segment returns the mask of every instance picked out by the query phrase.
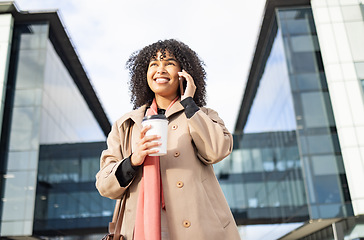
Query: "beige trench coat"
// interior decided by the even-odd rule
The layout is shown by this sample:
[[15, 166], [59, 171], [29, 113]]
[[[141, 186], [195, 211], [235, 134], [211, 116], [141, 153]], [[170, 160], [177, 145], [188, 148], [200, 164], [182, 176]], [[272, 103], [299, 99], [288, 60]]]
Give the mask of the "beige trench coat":
[[[160, 157], [160, 166], [162, 183], [170, 240], [184, 240], [188, 239], [205, 240], [235, 240], [240, 239], [236, 224], [213, 170], [212, 164], [217, 163], [232, 152], [232, 137], [215, 111], [207, 108], [201, 108], [188, 120], [185, 114], [183, 106], [178, 101], [165, 113], [169, 121], [167, 155]], [[115, 172], [120, 163], [131, 154], [140, 136], [141, 122], [145, 112], [146, 105], [125, 115], [115, 122], [107, 139], [108, 149], [102, 152], [100, 170], [96, 176], [96, 186], [101, 195], [113, 199], [120, 199], [126, 189], [131, 189], [127, 199], [122, 228], [122, 233], [128, 240], [132, 240], [135, 220], [139, 186], [142, 173], [140, 170], [130, 184], [124, 188], [119, 186]]]

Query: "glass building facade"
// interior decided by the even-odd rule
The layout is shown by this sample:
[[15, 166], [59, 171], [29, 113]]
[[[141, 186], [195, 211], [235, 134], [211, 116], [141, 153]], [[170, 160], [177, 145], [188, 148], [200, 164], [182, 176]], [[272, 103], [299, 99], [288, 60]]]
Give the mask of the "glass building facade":
[[249, 182], [254, 179], [253, 184], [245, 181], [237, 181], [239, 186], [247, 193], [247, 198], [239, 205], [244, 209], [253, 207], [257, 212], [261, 208], [263, 216], [249, 216], [248, 219], [264, 216], [268, 211], [263, 210], [266, 206], [281, 215], [275, 216], [268, 215], [264, 217], [283, 219], [287, 222], [308, 219], [333, 218], [353, 215], [339, 143], [324, 71], [311, 8], [302, 7], [297, 9], [277, 9], [271, 39], [271, 46], [270, 53], [262, 67], [262, 73], [253, 103], [242, 135], [236, 135], [237, 148], [229, 160], [222, 164], [231, 164], [231, 170], [235, 173], [239, 168], [243, 175], [255, 173], [260, 177], [246, 178]]
[[[225, 160], [217, 165], [215, 170], [237, 221], [241, 225], [284, 223], [302, 223], [299, 227], [279, 239], [345, 239], [360, 239], [364, 236], [363, 225], [363, 191], [359, 192], [359, 183], [363, 178], [364, 165], [359, 153], [364, 153], [362, 137], [359, 137], [363, 124], [359, 117], [363, 115], [363, 85], [360, 65], [363, 60], [364, 42], [363, 2], [357, 1], [271, 1], [267, 0], [260, 34], [235, 129], [233, 153]], [[345, 99], [339, 93], [338, 81], [345, 82], [348, 72], [350, 76], [350, 87], [340, 85], [347, 95]], [[353, 117], [351, 130], [356, 133], [348, 136], [345, 131], [350, 127], [343, 119], [347, 118], [343, 109]], [[347, 153], [348, 141], [356, 141], [357, 156]], [[349, 42], [345, 45], [341, 45], [343, 38]], [[355, 97], [355, 108], [351, 103]], [[350, 150], [355, 151], [352, 143]], [[350, 67], [350, 72], [345, 71]]]
[[303, 8], [295, 10], [278, 10], [277, 15], [283, 38], [290, 82], [292, 98], [294, 103], [294, 110], [292, 113], [296, 119], [297, 129], [297, 136], [299, 144], [300, 155], [305, 176], [310, 215], [311, 219], [330, 218], [350, 216], [353, 214], [350, 196], [347, 186], [347, 182], [334, 118], [319, 46], [315, 27], [312, 12], [310, 8]]
[[4, 74], [3, 94], [1, 118], [2, 122], [1, 143], [1, 206], [0, 237], [19, 238], [79, 235], [85, 236], [99, 233], [105, 233], [113, 211], [114, 202], [99, 195], [95, 187], [95, 175], [99, 168], [99, 157], [106, 144], [106, 135], [110, 129], [110, 124], [102, 108], [56, 12], [32, 13], [25, 13], [18, 11], [13, 3], [0, 3], [1, 17], [7, 25], [0, 30], [9, 32], [7, 46], [5, 66], [1, 61]]

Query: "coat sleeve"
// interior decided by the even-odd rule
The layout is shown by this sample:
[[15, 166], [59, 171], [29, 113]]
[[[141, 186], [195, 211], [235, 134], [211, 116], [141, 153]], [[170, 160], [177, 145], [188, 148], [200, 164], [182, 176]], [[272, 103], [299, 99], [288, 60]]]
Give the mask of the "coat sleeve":
[[125, 187], [121, 187], [118, 180], [116, 176], [116, 171], [121, 163], [130, 155], [123, 154], [121, 145], [124, 138], [125, 133], [120, 131], [117, 122], [112, 126], [111, 131], [108, 136], [107, 141], [107, 149], [102, 152], [100, 160], [100, 169], [96, 176], [96, 187], [101, 195], [113, 199], [117, 199], [121, 197], [129, 185]]
[[224, 124], [223, 120], [219, 117], [217, 112], [211, 109], [205, 108], [200, 108], [188, 121], [189, 130], [194, 143], [197, 149], [197, 154], [200, 160], [206, 164], [213, 164], [218, 162], [222, 160], [231, 153], [233, 146], [233, 139], [231, 133], [227, 129]]

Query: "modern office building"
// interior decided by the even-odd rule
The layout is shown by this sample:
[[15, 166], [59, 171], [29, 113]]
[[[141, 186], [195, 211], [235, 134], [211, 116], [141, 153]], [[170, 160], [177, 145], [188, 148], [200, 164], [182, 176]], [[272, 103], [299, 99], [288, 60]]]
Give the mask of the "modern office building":
[[[359, 0], [267, 0], [250, 72], [235, 129], [235, 144], [233, 154], [215, 168], [218, 177], [238, 223], [245, 225], [253, 224], [302, 223], [299, 227], [287, 233], [282, 233], [281, 239], [364, 239], [364, 69], [364, 2]], [[275, 239], [267, 237], [263, 239]]]
[[[106, 136], [110, 130], [110, 123], [102, 107], [66, 30], [57, 11], [29, 12], [19, 11], [14, 2], [0, 2], [0, 120], [1, 128], [0, 157], [1, 161], [0, 168], [1, 175], [0, 186], [1, 201], [0, 216], [0, 237], [6, 239], [37, 239], [44, 235], [48, 240], [52, 236], [68, 236], [68, 239], [77, 239], [76, 235], [92, 239], [92, 234], [104, 234], [107, 230], [107, 225], [111, 218], [114, 202], [99, 195], [95, 187], [95, 175], [99, 168], [99, 156], [105, 145]], [[98, 235], [95, 239], [101, 239]]]

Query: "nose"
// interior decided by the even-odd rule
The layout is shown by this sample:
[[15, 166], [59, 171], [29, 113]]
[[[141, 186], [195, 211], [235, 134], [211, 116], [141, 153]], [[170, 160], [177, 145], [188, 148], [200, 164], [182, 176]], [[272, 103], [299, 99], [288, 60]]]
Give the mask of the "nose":
[[157, 73], [160, 74], [167, 72], [166, 71], [163, 64], [160, 64], [157, 69]]

